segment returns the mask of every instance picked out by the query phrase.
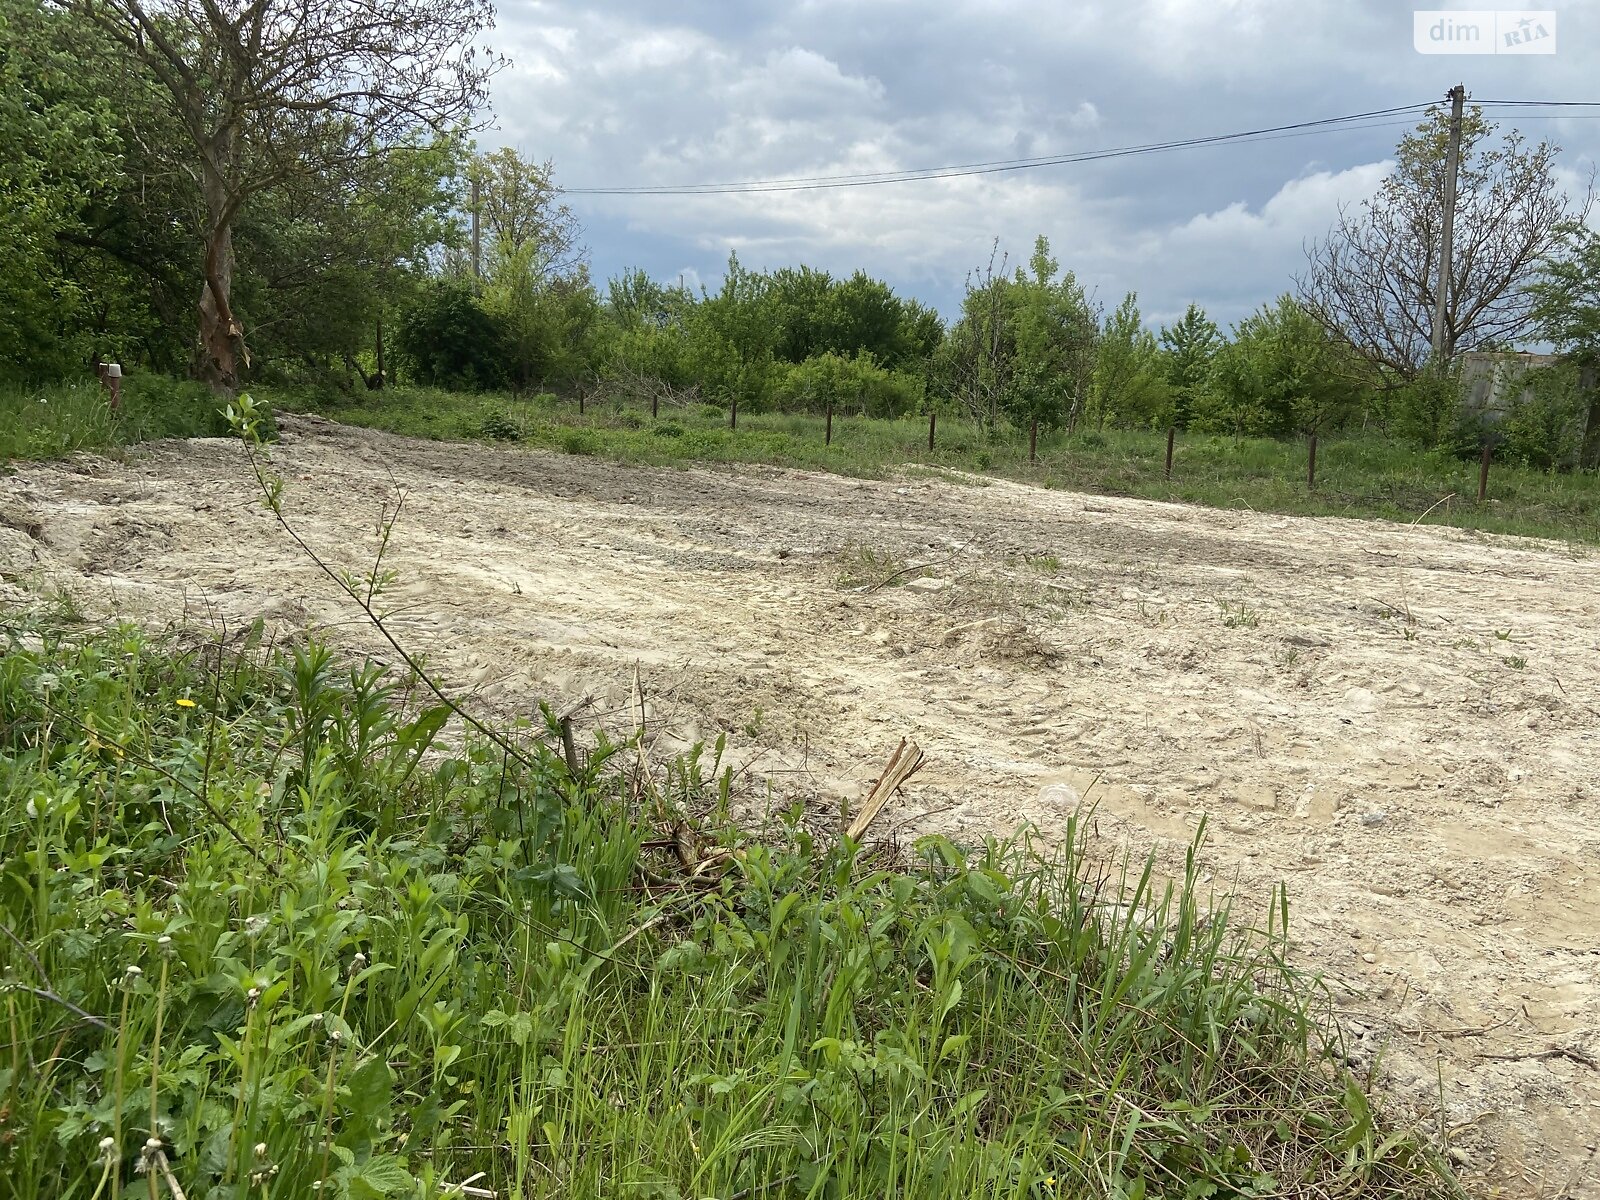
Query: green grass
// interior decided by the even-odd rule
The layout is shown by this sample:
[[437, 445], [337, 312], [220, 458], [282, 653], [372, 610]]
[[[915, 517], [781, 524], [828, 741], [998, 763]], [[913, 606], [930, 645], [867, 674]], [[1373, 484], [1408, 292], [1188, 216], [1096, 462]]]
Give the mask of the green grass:
[[[646, 411], [597, 400], [580, 416], [575, 402], [548, 396], [523, 399], [407, 387], [345, 397], [274, 388], [252, 388], [256, 397], [287, 410], [316, 411], [343, 422], [429, 439], [516, 442], [566, 453], [669, 466], [697, 463], [757, 463], [880, 478], [914, 462], [948, 478], [950, 472], [975, 472], [1069, 490], [1281, 513], [1387, 519], [1588, 543], [1600, 542], [1600, 477], [1593, 473], [1553, 473], [1502, 463], [1493, 466], [1487, 503], [1476, 502], [1478, 465], [1416, 449], [1389, 437], [1356, 434], [1320, 439], [1316, 489], [1306, 489], [1306, 447], [1302, 442], [1180, 434], [1171, 481], [1163, 477], [1165, 438], [1158, 432], [1121, 430], [1040, 434], [1038, 463], [1028, 461], [1026, 431], [1008, 430], [993, 438], [954, 415], [940, 415], [934, 452], [927, 449], [927, 419], [879, 420], [835, 414], [833, 445], [824, 445], [824, 418], [809, 415], [740, 412], [737, 430], [729, 430], [727, 411], [710, 405], [664, 410], [657, 420]], [[136, 376], [127, 380], [123, 414], [110, 414], [96, 385], [0, 391], [0, 459], [52, 458], [157, 437], [224, 436], [229, 431], [215, 398], [200, 385]]]
[[[1023, 841], [964, 847], [933, 837], [899, 860], [814, 838], [793, 818], [757, 841], [724, 821], [730, 779], [709, 749], [641, 776], [636, 755], [601, 743], [573, 773], [546, 724], [512, 731], [516, 756], [418, 704], [411, 682], [310, 646], [285, 656], [248, 639], [233, 651], [10, 614], [0, 645], [0, 1196], [38, 1200], [145, 1195], [140, 1159], [166, 1167], [190, 1198], [438, 1197], [466, 1179], [503, 1197], [925, 1198], [1439, 1196], [1458, 1193], [1415, 1137], [1388, 1127], [1321, 1042], [1321, 991], [1286, 965], [1286, 905], [1264, 905], [1259, 927], [1209, 903], [1194, 866], [1170, 889], [1145, 865], [1104, 865], [1088, 854], [1070, 825], [1058, 850]], [[680, 820], [700, 830], [711, 871], [692, 881], [671, 850]]]
[[91, 380], [78, 385], [54, 385], [38, 388], [0, 387], [0, 464], [9, 459], [53, 460], [81, 451], [103, 451], [152, 438], [226, 436], [230, 428], [219, 412], [220, 404], [205, 385], [150, 376], [135, 376], [125, 380], [121, 410], [113, 413], [99, 384]]
[[[344, 422], [425, 438], [476, 439], [487, 435], [568, 453], [594, 454], [626, 462], [677, 465], [693, 462], [758, 463], [878, 478], [909, 463], [1005, 477], [1055, 488], [1293, 514], [1372, 517], [1593, 543], [1600, 542], [1600, 475], [1543, 472], [1498, 462], [1492, 469], [1488, 502], [1476, 502], [1478, 465], [1421, 451], [1385, 436], [1360, 434], [1320, 438], [1316, 490], [1306, 489], [1306, 448], [1303, 442], [1184, 434], [1178, 437], [1172, 480], [1163, 479], [1165, 434], [1149, 431], [1040, 432], [1038, 463], [1029, 463], [1026, 430], [1010, 430], [993, 439], [957, 416], [940, 415], [934, 452], [928, 452], [926, 417], [890, 421], [835, 414], [833, 445], [825, 445], [822, 416], [740, 412], [737, 430], [729, 430], [727, 412], [713, 407], [664, 410], [657, 421], [646, 411], [595, 401], [581, 417], [575, 402], [548, 397], [526, 399], [403, 388], [320, 405], [316, 410]], [[313, 407], [297, 394], [258, 389], [256, 395], [288, 409]]]

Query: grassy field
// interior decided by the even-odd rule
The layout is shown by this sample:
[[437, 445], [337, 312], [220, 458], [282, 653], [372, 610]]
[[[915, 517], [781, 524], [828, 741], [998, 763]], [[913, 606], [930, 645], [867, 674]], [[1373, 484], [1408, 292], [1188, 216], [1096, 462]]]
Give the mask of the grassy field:
[[1157, 886], [1147, 866], [1097, 862], [1069, 828], [1061, 848], [1039, 853], [1028, 841], [967, 847], [933, 838], [896, 853], [860, 849], [791, 817], [755, 839], [732, 825], [715, 746], [646, 771], [633, 751], [600, 744], [570, 768], [549, 726], [477, 735], [406, 681], [309, 645], [284, 654], [251, 639], [231, 651], [14, 613], [0, 616], [0, 986], [6, 1032], [0, 1056], [0, 1196], [28, 1200], [157, 1195], [168, 1173], [188, 1197], [645, 1197], [920, 1198], [1456, 1196], [1432, 1149], [1386, 1124], [1325, 1043], [1321, 991], [1284, 964], [1287, 913], [1281, 900], [1248, 914], [1212, 908], [1193, 871], [1173, 889]]
[[218, 413], [218, 404], [204, 384], [145, 376], [125, 380], [121, 410], [113, 413], [100, 386], [92, 380], [76, 386], [60, 385], [36, 388], [0, 387], [0, 459], [55, 459], [83, 450], [103, 450], [158, 437], [224, 436], [229, 425]]
[[[968, 421], [941, 414], [930, 454], [927, 417], [893, 421], [835, 415], [832, 445], [825, 444], [825, 421], [821, 416], [740, 413], [733, 431], [726, 410], [707, 406], [662, 411], [658, 420], [645, 410], [595, 403], [580, 416], [575, 402], [547, 397], [526, 400], [403, 389], [322, 405], [317, 410], [337, 420], [421, 437], [455, 439], [495, 437], [570, 453], [602, 455], [624, 461], [672, 465], [690, 462], [751, 462], [877, 477], [910, 463], [1000, 476], [1055, 488], [1275, 512], [1414, 520], [1486, 531], [1600, 542], [1600, 476], [1541, 472], [1495, 463], [1486, 504], [1477, 503], [1478, 465], [1424, 452], [1378, 435], [1329, 436], [1319, 443], [1316, 488], [1307, 489], [1307, 447], [1305, 442], [1179, 434], [1171, 480], [1164, 479], [1165, 434], [1119, 430], [1040, 434], [1037, 463], [1030, 463], [1027, 430], [1011, 430], [991, 439]], [[307, 407], [303, 397], [266, 392], [264, 397], [290, 409]]]
[[[836, 414], [830, 446], [822, 416], [739, 413], [738, 428], [730, 429], [728, 411], [710, 406], [666, 409], [654, 420], [648, 410], [596, 403], [580, 415], [576, 402], [548, 397], [525, 399], [402, 388], [341, 398], [259, 387], [256, 397], [288, 410], [315, 411], [344, 422], [437, 440], [493, 439], [632, 462], [679, 466], [690, 462], [758, 463], [878, 477], [912, 464], [1006, 477], [1049, 487], [1274, 512], [1392, 519], [1591, 543], [1600, 542], [1600, 476], [1550, 473], [1499, 463], [1492, 469], [1487, 503], [1476, 502], [1478, 465], [1426, 452], [1379, 435], [1333, 435], [1320, 441], [1316, 489], [1306, 487], [1307, 449], [1305, 442], [1179, 434], [1171, 481], [1164, 478], [1165, 437], [1158, 432], [1117, 430], [1040, 434], [1037, 463], [1029, 462], [1027, 431], [1010, 430], [991, 439], [968, 421], [941, 414], [933, 452], [928, 451], [926, 417], [891, 422]], [[158, 436], [222, 435], [228, 432], [212, 398], [198, 385], [133, 377], [122, 415], [112, 418], [95, 388], [0, 392], [0, 458], [46, 458]]]

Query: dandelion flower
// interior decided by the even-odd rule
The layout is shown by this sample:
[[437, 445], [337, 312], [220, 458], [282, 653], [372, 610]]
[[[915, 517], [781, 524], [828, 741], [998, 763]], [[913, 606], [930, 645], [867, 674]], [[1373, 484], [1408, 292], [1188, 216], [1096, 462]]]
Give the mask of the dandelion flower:
[[176, 705], [181, 708], [192, 708], [196, 707], [196, 702], [192, 699], [185, 697], [176, 700]]

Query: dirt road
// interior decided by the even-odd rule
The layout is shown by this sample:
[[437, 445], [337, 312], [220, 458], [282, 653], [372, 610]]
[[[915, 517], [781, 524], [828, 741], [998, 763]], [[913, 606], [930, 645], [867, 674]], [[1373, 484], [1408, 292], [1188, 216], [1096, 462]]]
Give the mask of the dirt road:
[[[581, 458], [411, 441], [292, 418], [277, 456], [294, 525], [333, 560], [359, 570], [370, 564], [380, 512], [399, 484], [407, 495], [392, 550], [394, 628], [457, 684], [503, 712], [590, 695], [619, 731], [636, 663], [668, 746], [726, 734], [749, 780], [826, 803], [857, 794], [902, 733], [919, 740], [931, 761], [895, 819], [961, 837], [1010, 832], [1021, 819], [1054, 831], [1084, 796], [1098, 803], [1098, 836], [1178, 862], [1203, 814], [1210, 814], [1206, 867], [1253, 905], [1285, 881], [1302, 958], [1332, 979], [1360, 1062], [1377, 1070], [1398, 1109], [1421, 1113], [1443, 1101], [1469, 1174], [1511, 1196], [1600, 1196], [1600, 712], [1600, 560], [1564, 546], [1367, 522], [1282, 517], [1050, 492], [908, 470], [897, 481], [867, 482], [795, 472], [637, 469]], [[88, 605], [146, 619], [267, 619], [328, 629], [351, 647], [378, 645], [259, 507], [238, 445], [206, 441], [154, 445], [127, 460], [24, 467], [0, 483], [0, 509], [38, 521], [39, 536], [0, 524], [0, 595], [63, 586]]]

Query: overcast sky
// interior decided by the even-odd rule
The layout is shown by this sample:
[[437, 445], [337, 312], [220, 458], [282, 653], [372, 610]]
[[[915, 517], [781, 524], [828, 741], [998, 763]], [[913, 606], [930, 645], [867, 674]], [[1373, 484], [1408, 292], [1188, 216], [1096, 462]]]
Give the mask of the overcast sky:
[[[1600, 2], [1558, 7], [1555, 56], [1422, 56], [1412, 48], [1412, 5], [1380, 0], [1125, 0], [1115, 3], [973, 0], [501, 0], [497, 43], [514, 61], [492, 87], [497, 126], [480, 140], [554, 160], [557, 182], [568, 187], [712, 183], [913, 168], [1068, 153], [1258, 128], [1434, 100], [1459, 80], [1478, 99], [1600, 100], [1592, 83], [1600, 35]], [[1341, 202], [1359, 202], [1381, 179], [1404, 123], [1006, 174], [841, 190], [741, 196], [569, 197], [585, 227], [597, 281], [631, 267], [715, 286], [731, 249], [752, 268], [807, 263], [839, 274], [862, 268], [949, 314], [956, 308], [967, 271], [986, 262], [992, 240], [1024, 261], [1038, 233], [1108, 308], [1133, 289], [1149, 323], [1163, 323], [1194, 300], [1226, 324], [1290, 288], [1306, 243], [1325, 232]], [[1562, 166], [1577, 180], [1600, 155], [1600, 120], [1522, 118], [1525, 132], [1563, 145]]]

